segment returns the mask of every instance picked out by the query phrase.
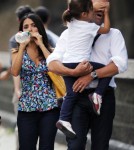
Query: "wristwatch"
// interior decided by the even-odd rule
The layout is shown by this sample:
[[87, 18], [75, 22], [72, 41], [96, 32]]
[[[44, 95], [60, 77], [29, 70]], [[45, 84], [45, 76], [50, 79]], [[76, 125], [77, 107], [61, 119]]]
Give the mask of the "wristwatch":
[[98, 75], [97, 75], [96, 71], [92, 71], [90, 74], [93, 79], [98, 79]]

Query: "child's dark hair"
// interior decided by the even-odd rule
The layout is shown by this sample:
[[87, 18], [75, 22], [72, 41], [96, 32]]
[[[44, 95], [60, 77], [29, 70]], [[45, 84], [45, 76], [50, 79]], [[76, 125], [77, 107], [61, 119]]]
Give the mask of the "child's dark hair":
[[92, 1], [90, 0], [70, 0], [68, 4], [68, 9], [64, 11], [63, 16], [62, 14], [62, 19], [65, 25], [68, 21], [69, 23], [73, 17], [74, 18], [79, 19], [82, 12], [87, 12], [88, 14], [89, 10], [92, 10], [93, 8]]
[[[26, 18], [27, 19], [28, 18], [32, 20], [35, 24], [38, 29], [39, 34], [42, 35], [42, 39], [44, 44], [47, 49], [51, 52], [50, 47], [48, 43], [48, 40], [45, 29], [41, 20], [39, 17], [40, 16], [35, 15], [37, 14], [30, 13], [26, 15], [21, 19], [19, 29], [19, 31], [23, 31], [23, 24]], [[45, 57], [44, 56], [42, 51], [39, 47], [38, 45], [39, 54], [41, 57]]]

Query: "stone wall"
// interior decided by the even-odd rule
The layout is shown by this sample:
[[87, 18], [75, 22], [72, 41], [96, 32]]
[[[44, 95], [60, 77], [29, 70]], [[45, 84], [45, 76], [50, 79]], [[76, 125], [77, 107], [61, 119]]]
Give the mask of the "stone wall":
[[118, 140], [122, 140], [124, 142], [128, 142], [126, 143], [133, 144], [134, 146], [134, 70], [133, 68], [134, 64], [134, 60], [129, 60], [128, 67], [128, 71], [123, 74], [117, 75], [116, 80], [116, 82], [118, 86], [116, 90], [116, 114], [114, 122], [113, 138]]

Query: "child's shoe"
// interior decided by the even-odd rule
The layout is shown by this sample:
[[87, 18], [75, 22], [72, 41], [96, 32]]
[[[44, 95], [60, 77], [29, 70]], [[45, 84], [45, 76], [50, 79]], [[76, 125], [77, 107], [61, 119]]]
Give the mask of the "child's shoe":
[[60, 120], [56, 123], [56, 127], [64, 133], [67, 137], [72, 138], [70, 139], [76, 138], [76, 134], [73, 130], [70, 123], [66, 121]]
[[100, 111], [102, 100], [102, 96], [96, 93], [93, 93], [92, 97], [91, 95], [89, 95], [89, 99], [91, 102], [92, 103], [94, 112], [98, 115], [100, 115]]

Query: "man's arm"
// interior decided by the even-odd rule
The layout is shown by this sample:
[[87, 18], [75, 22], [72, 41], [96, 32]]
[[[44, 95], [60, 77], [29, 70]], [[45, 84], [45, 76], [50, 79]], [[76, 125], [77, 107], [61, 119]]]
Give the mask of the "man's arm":
[[[117, 74], [118, 74], [118, 67], [112, 62], [110, 63], [104, 67], [96, 70], [96, 71], [98, 78], [101, 78], [113, 76]], [[93, 79], [89, 73], [88, 75], [80, 77], [74, 84], [73, 86], [73, 90], [76, 92], [79, 92], [77, 91], [82, 92], [91, 82], [92, 80], [93, 82]]]
[[68, 32], [68, 30], [65, 30], [61, 35], [56, 45], [56, 47], [53, 52], [54, 53], [51, 53], [48, 57], [46, 61], [48, 66], [49, 71], [53, 72], [57, 74], [63, 75], [74, 76], [80, 76], [85, 75], [92, 71], [92, 66], [88, 63], [90, 62], [85, 61], [79, 64], [75, 69], [71, 69], [66, 67], [61, 63], [64, 55], [66, 51], [66, 47]]
[[96, 72], [98, 76], [98, 78], [101, 78], [113, 76], [117, 74], [118, 74], [118, 67], [113, 63], [115, 62], [112, 62], [110, 63], [104, 67], [96, 70]]
[[56, 60], [57, 61], [51, 61], [48, 66], [49, 71], [53, 72], [57, 74], [64, 75], [73, 76], [77, 77], [78, 76], [82, 76], [90, 73], [91, 72], [93, 67], [90, 65], [88, 61], [84, 61], [79, 64], [75, 69], [71, 69], [64, 66], [61, 62]]

